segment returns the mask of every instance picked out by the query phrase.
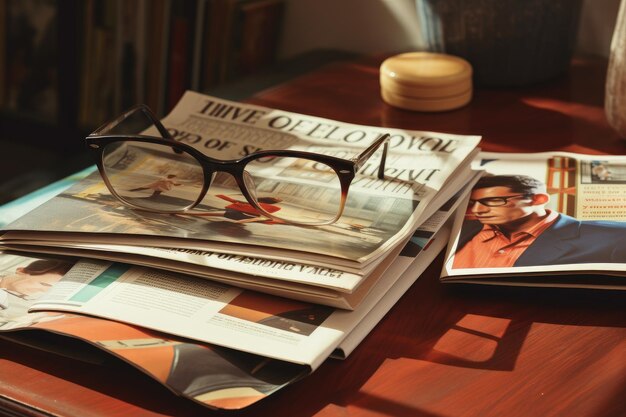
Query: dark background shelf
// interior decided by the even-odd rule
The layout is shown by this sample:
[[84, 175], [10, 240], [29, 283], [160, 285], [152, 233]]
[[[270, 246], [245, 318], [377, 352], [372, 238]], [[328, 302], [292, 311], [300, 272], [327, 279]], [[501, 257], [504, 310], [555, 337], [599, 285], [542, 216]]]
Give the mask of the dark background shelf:
[[[42, 124], [23, 118], [5, 116], [0, 118], [0, 204], [10, 201], [93, 164], [92, 159], [83, 148], [83, 139], [89, 132], [85, 130]], [[318, 50], [306, 53], [285, 61], [278, 62], [254, 75], [246, 76], [206, 90], [205, 93], [226, 99], [241, 101], [258, 93], [332, 62], [354, 59], [357, 55], [349, 52], [334, 50]]]
[[216, 93], [222, 96], [240, 99], [284, 79], [282, 66], [277, 68], [275, 55], [282, 27], [284, 0], [139, 0], [130, 2], [107, 0], [0, 0], [0, 204], [8, 201], [92, 164], [84, 155], [82, 139], [95, 128], [134, 104], [147, 102], [160, 117], [167, 113], [186, 89], [205, 91], [219, 87]]

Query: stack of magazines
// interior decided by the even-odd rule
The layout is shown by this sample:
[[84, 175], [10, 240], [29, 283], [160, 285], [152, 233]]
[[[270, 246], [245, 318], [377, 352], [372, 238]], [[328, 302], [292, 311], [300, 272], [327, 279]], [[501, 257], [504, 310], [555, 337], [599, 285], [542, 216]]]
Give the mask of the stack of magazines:
[[178, 394], [213, 408], [244, 408], [314, 370], [330, 356], [346, 358], [448, 243], [453, 214], [467, 199], [480, 174], [471, 167], [480, 137], [356, 125], [224, 100], [188, 91], [170, 114], [159, 122], [141, 105], [100, 128], [86, 139], [99, 168], [7, 225], [0, 236], [0, 289], [0, 328], [3, 336], [80, 358], [76, 349], [69, 352], [61, 338], [38, 340], [29, 329], [40, 329], [84, 340], [135, 365]]

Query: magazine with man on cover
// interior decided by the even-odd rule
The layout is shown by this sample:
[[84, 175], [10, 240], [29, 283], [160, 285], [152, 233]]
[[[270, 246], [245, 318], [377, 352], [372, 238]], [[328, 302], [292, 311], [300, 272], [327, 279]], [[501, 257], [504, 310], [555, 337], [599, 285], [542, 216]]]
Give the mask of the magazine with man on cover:
[[617, 156], [587, 155], [556, 153], [514, 154], [482, 153], [476, 161], [476, 168], [485, 170], [484, 174], [472, 189], [466, 212], [457, 216], [442, 276], [443, 282], [468, 282], [494, 284], [612, 288], [625, 289], [623, 277], [626, 269], [626, 158]]

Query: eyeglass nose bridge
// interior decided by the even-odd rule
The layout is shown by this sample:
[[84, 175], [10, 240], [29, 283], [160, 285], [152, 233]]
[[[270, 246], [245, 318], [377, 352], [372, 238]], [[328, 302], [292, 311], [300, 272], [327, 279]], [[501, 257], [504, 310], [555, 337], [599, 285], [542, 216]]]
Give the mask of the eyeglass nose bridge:
[[202, 165], [204, 170], [204, 186], [195, 205], [199, 204], [206, 196], [214, 180], [218, 173], [229, 174], [235, 181], [241, 193], [247, 201], [250, 204], [261, 213], [269, 218], [276, 218], [265, 211], [256, 201], [256, 197], [254, 194], [254, 183], [249, 173], [245, 172], [245, 163], [228, 161], [220, 161], [207, 158], [203, 158], [204, 160]]
[[[255, 192], [256, 186], [250, 173], [246, 171], [246, 166], [251, 160], [229, 161], [214, 160], [203, 155], [201, 157], [204, 170], [205, 180], [205, 185], [197, 201], [194, 206], [198, 204], [205, 198], [216, 175], [220, 172], [231, 175], [234, 179], [241, 193], [249, 204], [253, 207], [261, 214], [269, 219], [276, 220], [289, 224], [297, 224], [304, 227], [308, 224], [292, 221], [275, 215], [265, 210], [259, 203]], [[335, 170], [339, 179], [341, 192], [339, 208], [334, 218], [323, 223], [324, 224], [331, 224], [339, 219], [343, 214], [346, 205], [347, 197], [350, 185], [355, 176], [355, 169], [346, 169], [346, 167], [342, 167]], [[318, 226], [321, 224], [312, 224], [309, 226]]]

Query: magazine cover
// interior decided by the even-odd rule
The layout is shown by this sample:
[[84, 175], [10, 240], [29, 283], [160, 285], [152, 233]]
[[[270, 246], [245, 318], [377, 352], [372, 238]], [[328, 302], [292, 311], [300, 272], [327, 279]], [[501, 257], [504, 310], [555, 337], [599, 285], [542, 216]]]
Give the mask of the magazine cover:
[[58, 47], [59, 31], [58, 0], [6, 0], [3, 5], [6, 15], [0, 27], [0, 37], [4, 38], [5, 49], [0, 72], [4, 76], [0, 81], [5, 94], [0, 100], [2, 110], [42, 122], [57, 123], [58, 114], [59, 80], [60, 52]]
[[512, 285], [543, 285], [619, 288], [624, 288], [621, 277], [626, 269], [626, 158], [618, 156], [584, 155], [563, 153], [515, 154], [481, 153], [475, 167], [485, 170], [484, 174], [472, 190], [466, 212], [457, 217], [442, 277], [443, 282], [508, 283]]
[[[233, 176], [223, 172], [207, 174], [190, 155], [179, 155], [166, 146], [134, 142], [123, 143], [103, 157], [110, 181], [124, 198], [139, 205], [167, 208], [184, 206], [201, 194], [207, 181], [211, 183], [197, 209], [197, 215], [165, 214], [131, 209], [112, 196], [99, 174], [95, 173], [8, 226], [2, 239], [17, 238], [20, 231], [34, 231], [41, 240], [64, 238], [73, 242], [133, 244], [133, 238], [144, 237], [143, 246], [148, 239], [154, 247], [181, 247], [184, 241], [193, 248], [234, 253], [248, 247], [248, 255], [264, 256], [277, 249], [291, 253], [294, 259], [312, 259], [317, 255], [350, 263], [365, 264], [379, 257], [408, 237], [418, 225], [436, 210], [432, 202], [439, 198], [439, 206], [464, 185], [463, 176], [469, 172], [468, 160], [479, 141], [478, 137], [354, 125], [330, 120], [227, 101], [188, 91], [163, 124], [176, 141], [193, 147], [208, 156], [221, 160], [234, 160], [260, 150], [288, 149], [351, 160], [385, 132], [391, 135], [383, 180], [376, 176], [382, 161], [381, 152], [374, 153], [351, 183], [342, 217], [332, 224], [318, 225], [318, 221], [328, 220], [343, 198], [336, 175], [323, 164], [307, 162], [299, 158], [264, 158], [247, 165], [243, 180], [247, 187], [252, 187], [265, 211], [289, 220], [287, 222], [261, 215], [244, 198]], [[289, 221], [298, 221], [313, 225], [308, 227], [293, 225]], [[448, 190], [445, 185], [456, 179], [456, 189]], [[145, 133], [158, 136], [157, 128], [153, 127]]]

